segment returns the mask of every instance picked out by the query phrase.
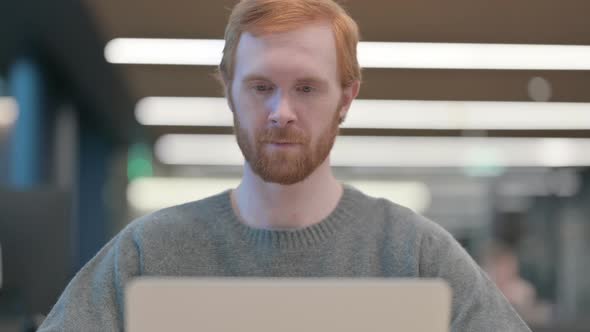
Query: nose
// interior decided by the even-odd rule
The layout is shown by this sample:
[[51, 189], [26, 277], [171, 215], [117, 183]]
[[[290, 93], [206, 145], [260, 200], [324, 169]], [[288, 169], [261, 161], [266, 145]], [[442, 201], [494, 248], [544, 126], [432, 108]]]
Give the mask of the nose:
[[268, 119], [271, 125], [277, 127], [285, 127], [295, 122], [296, 120], [296, 115], [289, 99], [287, 95], [278, 91], [269, 101], [270, 102], [269, 109], [270, 107]]

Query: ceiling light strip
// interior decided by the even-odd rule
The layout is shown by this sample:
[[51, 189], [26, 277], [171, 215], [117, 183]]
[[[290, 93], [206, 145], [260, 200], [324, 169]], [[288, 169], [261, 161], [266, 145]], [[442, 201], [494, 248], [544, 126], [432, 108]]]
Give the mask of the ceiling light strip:
[[[590, 139], [534, 138], [498, 138], [454, 137], [389, 137], [367, 136], [339, 136], [331, 154], [331, 164], [335, 166], [360, 167], [532, 167], [590, 166], [590, 155], [584, 152], [590, 150]], [[158, 139], [155, 145], [155, 155], [163, 164], [181, 165], [242, 165], [244, 160], [233, 135], [202, 135], [168, 134]]]
[[[501, 44], [467, 43], [423, 43], [401, 42], [359, 42], [358, 55], [360, 65], [365, 68], [414, 68], [437, 69], [495, 69], [518, 70], [590, 70], [590, 46], [584, 45]], [[224, 41], [220, 39], [162, 39], [140, 38], [117, 38], [108, 42], [105, 48], [105, 58], [112, 63], [143, 64], [190, 65], [217, 66], [221, 59]]]
[[[358, 99], [353, 102], [346, 121], [342, 124], [342, 128], [414, 129], [469, 130], [585, 130], [590, 129], [590, 103], [542, 102], [454, 101], [385, 100], [370, 100]], [[139, 123], [146, 125], [171, 126], [233, 126], [232, 114], [224, 98], [200, 97], [147, 97], [140, 100], [136, 107], [135, 114]]]

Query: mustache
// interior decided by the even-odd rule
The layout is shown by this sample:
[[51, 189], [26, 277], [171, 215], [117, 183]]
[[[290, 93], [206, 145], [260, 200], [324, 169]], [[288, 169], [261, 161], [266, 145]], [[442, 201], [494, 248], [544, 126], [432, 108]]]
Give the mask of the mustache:
[[300, 129], [292, 127], [286, 128], [268, 128], [261, 132], [258, 136], [258, 141], [262, 143], [281, 142], [286, 142], [298, 144], [304, 144], [308, 142], [308, 136]]

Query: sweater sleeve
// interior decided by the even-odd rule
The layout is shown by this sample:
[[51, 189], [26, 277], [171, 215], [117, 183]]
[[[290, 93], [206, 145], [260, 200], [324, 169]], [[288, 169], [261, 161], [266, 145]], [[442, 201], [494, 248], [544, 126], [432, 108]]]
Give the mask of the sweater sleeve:
[[428, 220], [420, 219], [417, 226], [423, 230], [419, 245], [420, 254], [419, 271], [421, 277], [436, 278], [442, 278], [448, 282], [453, 292], [452, 301], [451, 331], [496, 331], [517, 332], [530, 330], [494, 284], [455, 239], [446, 231], [436, 224]]
[[124, 303], [123, 295], [126, 282], [132, 277], [140, 274], [140, 250], [131, 227], [127, 227], [100, 250], [97, 255], [88, 262], [74, 277], [66, 288], [38, 331], [42, 332], [51, 331], [122, 331], [124, 327], [123, 317]]

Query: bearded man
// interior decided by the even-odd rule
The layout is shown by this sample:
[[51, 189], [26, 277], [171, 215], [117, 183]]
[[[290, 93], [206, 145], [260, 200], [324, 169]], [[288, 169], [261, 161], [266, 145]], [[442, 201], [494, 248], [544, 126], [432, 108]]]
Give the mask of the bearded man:
[[122, 330], [124, 326], [123, 304], [124, 288], [128, 281], [138, 275], [163, 276], [317, 277], [442, 278], [452, 287], [452, 331], [530, 331], [489, 279], [450, 234], [434, 223], [406, 208], [384, 199], [371, 197], [350, 186], [341, 184], [332, 173], [329, 156], [339, 128], [360, 88], [361, 74], [356, 54], [359, 35], [357, 25], [341, 7], [331, 0], [242, 0], [234, 7], [226, 29], [224, 55], [218, 71], [234, 120], [237, 142], [245, 158], [242, 179], [238, 187], [202, 200], [164, 209], [134, 221], [115, 237], [74, 277], [39, 331], [61, 331]]

